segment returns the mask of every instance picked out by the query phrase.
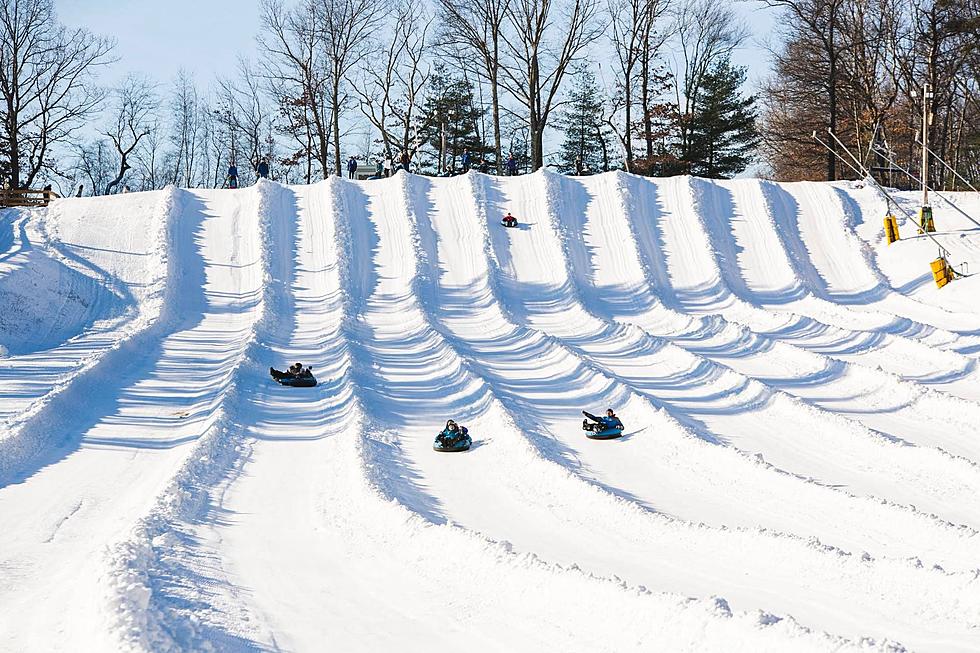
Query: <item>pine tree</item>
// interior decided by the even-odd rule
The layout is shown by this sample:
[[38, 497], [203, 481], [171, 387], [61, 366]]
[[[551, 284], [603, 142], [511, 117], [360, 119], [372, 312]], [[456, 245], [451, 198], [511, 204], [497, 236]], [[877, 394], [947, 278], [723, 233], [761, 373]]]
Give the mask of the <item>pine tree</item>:
[[473, 166], [492, 149], [485, 144], [479, 129], [480, 120], [486, 111], [475, 105], [473, 83], [462, 77], [456, 77], [442, 65], [437, 64], [430, 80], [425, 102], [422, 108], [422, 123], [420, 138], [435, 154], [435, 158], [424, 163], [433, 164], [434, 171], [439, 171], [438, 154], [442, 148], [443, 126], [445, 130], [445, 160], [443, 164], [458, 171], [462, 169], [461, 157], [465, 149], [470, 151]]
[[611, 169], [611, 132], [603, 117], [603, 102], [594, 74], [582, 63], [573, 72], [576, 83], [569, 94], [566, 105], [557, 122], [558, 126], [564, 131], [565, 137], [558, 159], [560, 169], [564, 172], [576, 172], [576, 161], [580, 158], [583, 169], [594, 171]]
[[740, 89], [746, 78], [746, 68], [734, 66], [727, 58], [714, 65], [705, 77], [697, 99], [695, 113], [689, 117], [691, 134], [686, 152], [680, 152], [680, 158], [690, 174], [711, 178], [730, 177], [743, 171], [751, 161], [760, 137], [756, 125], [755, 96], [742, 97]]

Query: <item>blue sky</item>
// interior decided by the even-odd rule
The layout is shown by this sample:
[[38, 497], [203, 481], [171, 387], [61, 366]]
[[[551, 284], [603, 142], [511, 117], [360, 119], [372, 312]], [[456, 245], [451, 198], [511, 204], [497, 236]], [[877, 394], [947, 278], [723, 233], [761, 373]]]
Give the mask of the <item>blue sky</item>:
[[[123, 3], [118, 0], [57, 0], [58, 13], [68, 26], [84, 26], [97, 33], [115, 38], [118, 43], [116, 54], [120, 59], [106, 74], [103, 81], [110, 85], [130, 72], [142, 72], [164, 85], [182, 68], [193, 74], [200, 87], [208, 88], [217, 74], [228, 74], [234, 69], [239, 53], [254, 57], [256, 51], [254, 38], [258, 28], [259, 9], [257, 0], [161, 0], [155, 1], [137, 0]], [[772, 13], [757, 2], [732, 2], [738, 13], [744, 17], [752, 32], [752, 41], [736, 54], [736, 63], [749, 66], [749, 80], [755, 82], [767, 73], [766, 55], [757, 42], [770, 33], [773, 21]]]
[[56, 6], [62, 22], [70, 26], [83, 26], [98, 34], [115, 38], [118, 44], [115, 53], [120, 60], [104, 76], [104, 83], [111, 84], [130, 72], [141, 72], [161, 83], [170, 82], [181, 68], [193, 73], [200, 86], [206, 89], [217, 74], [224, 74], [234, 69], [239, 54], [255, 55], [254, 37], [258, 28], [258, 3], [254, 0], [160, 0], [156, 1], [132, 0], [126, 2], [103, 0], [57, 0]]

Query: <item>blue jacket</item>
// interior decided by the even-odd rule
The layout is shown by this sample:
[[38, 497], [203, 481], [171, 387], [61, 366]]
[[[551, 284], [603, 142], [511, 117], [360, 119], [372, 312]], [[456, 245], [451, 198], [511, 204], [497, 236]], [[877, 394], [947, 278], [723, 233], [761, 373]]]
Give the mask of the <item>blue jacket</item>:
[[257, 172], [259, 176], [264, 178], [268, 177], [269, 173], [269, 165], [264, 162], [260, 162], [257, 168]]
[[600, 418], [604, 430], [620, 429], [620, 430], [624, 429], [624, 425], [618, 417], [610, 417], [604, 416]]
[[356, 159], [352, 158], [348, 161], [347, 167], [349, 171], [355, 171], [357, 168], [358, 164]]
[[454, 432], [444, 428], [437, 437], [441, 440], [447, 440], [451, 442], [455, 442], [469, 435], [466, 427], [460, 426], [458, 430]]

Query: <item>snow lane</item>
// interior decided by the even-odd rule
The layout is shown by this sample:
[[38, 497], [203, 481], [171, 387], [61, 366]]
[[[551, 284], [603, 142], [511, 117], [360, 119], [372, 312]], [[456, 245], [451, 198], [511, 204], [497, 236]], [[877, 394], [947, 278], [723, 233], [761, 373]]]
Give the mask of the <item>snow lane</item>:
[[[166, 275], [164, 244], [172, 212], [173, 190], [157, 192], [136, 194], [122, 202], [57, 203], [45, 211], [35, 210], [19, 219], [16, 249], [0, 268], [11, 267], [15, 271], [0, 279], [0, 350], [4, 340], [16, 339], [15, 355], [6, 358], [0, 353], [0, 484], [11, 481], [26, 460], [51, 443], [50, 434], [59, 428], [48, 420], [83, 398], [72, 384], [94, 374], [105, 357], [154, 323], [159, 316]], [[110, 228], [123, 220], [134, 225], [122, 239]], [[66, 329], [80, 329], [79, 333], [62, 342]], [[81, 309], [85, 316], [65, 317]], [[66, 312], [54, 305], [74, 307]]]
[[256, 300], [262, 280], [260, 252], [255, 226], [254, 193], [182, 193], [179, 218], [175, 219], [168, 251], [170, 273], [161, 318], [111, 359], [112, 374], [86, 380], [89, 401], [73, 403], [70, 414], [52, 415], [50, 423], [62, 430], [61, 445], [45, 453], [41, 465], [22, 471], [23, 482], [0, 489], [0, 512], [16, 527], [0, 532], [0, 566], [19, 570], [0, 579], [0, 601], [5, 607], [0, 623], [0, 637], [18, 650], [60, 650], [84, 641], [93, 651], [119, 648], [108, 627], [111, 621], [101, 591], [107, 571], [106, 547], [124, 538], [139, 516], [143, 515], [191, 450], [188, 445], [208, 429], [227, 386], [224, 370], [235, 360], [255, 318]]

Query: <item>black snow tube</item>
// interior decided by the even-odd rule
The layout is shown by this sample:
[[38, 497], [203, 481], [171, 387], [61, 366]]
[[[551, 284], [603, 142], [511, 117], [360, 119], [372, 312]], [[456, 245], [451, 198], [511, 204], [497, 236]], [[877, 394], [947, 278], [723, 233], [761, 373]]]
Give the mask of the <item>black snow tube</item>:
[[299, 377], [297, 378], [284, 378], [276, 379], [281, 385], [293, 387], [313, 387], [317, 385], [317, 380], [313, 377]]
[[444, 452], [461, 452], [470, 449], [472, 444], [472, 440], [470, 436], [466, 435], [459, 439], [452, 445], [445, 445], [438, 438], [434, 441], [433, 448], [435, 451]]
[[518, 221], [514, 218], [511, 222], [505, 219], [501, 221], [501, 223], [504, 227], [511, 228], [516, 228], [518, 225]]

